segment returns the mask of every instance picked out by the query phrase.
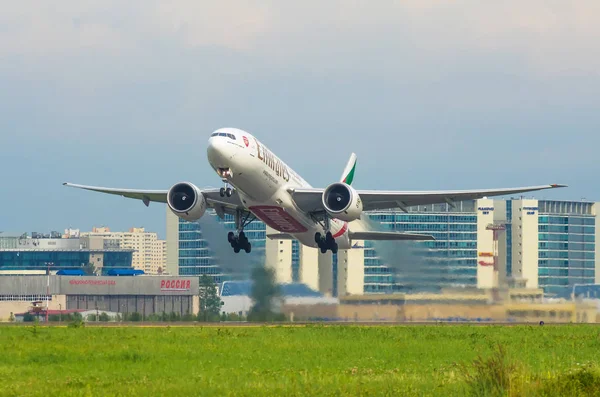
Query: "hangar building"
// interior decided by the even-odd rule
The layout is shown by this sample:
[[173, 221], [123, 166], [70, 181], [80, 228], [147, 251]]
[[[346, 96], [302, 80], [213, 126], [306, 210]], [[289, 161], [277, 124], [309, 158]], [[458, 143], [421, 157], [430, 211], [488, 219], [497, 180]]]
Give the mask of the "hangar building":
[[26, 276], [0, 276], [0, 319], [7, 320], [11, 313], [27, 312], [34, 301], [41, 301], [44, 309], [48, 300], [49, 310], [69, 310], [78, 309], [125, 313], [136, 312], [145, 316], [152, 314], [177, 313], [182, 316], [189, 313], [195, 314], [199, 311], [198, 290], [198, 277], [145, 276], [113, 277], [95, 276], [45, 276], [30, 275]]

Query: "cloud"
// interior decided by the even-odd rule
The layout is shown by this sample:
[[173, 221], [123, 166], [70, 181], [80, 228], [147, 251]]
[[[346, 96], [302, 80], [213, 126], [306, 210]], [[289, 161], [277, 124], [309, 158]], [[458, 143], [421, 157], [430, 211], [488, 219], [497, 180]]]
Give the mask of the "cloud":
[[60, 54], [88, 49], [109, 52], [119, 52], [154, 46], [161, 42], [190, 49], [213, 46], [268, 55], [278, 62], [297, 61], [305, 57], [347, 58], [353, 52], [378, 50], [385, 46], [392, 51], [378, 61], [391, 61], [395, 64], [411, 60], [392, 50], [413, 50], [419, 56], [452, 56], [459, 59], [467, 51], [519, 51], [537, 68], [558, 71], [571, 67], [589, 72], [597, 69], [599, 53], [595, 50], [600, 31], [596, 17], [600, 12], [600, 3], [594, 0], [580, 0], [571, 2], [539, 0], [494, 2], [429, 0], [383, 1], [379, 2], [338, 0], [294, 2], [266, 1], [180, 1], [176, 2], [135, 0], [124, 3], [119, 1], [71, 0], [54, 3], [27, 0], [19, 2], [5, 2], [0, 20], [0, 52], [3, 56], [19, 54], [37, 55]]
[[0, 16], [0, 156], [20, 165], [18, 173], [8, 173], [5, 183], [15, 191], [28, 191], [33, 180], [44, 194], [57, 200], [51, 211], [37, 202], [37, 196], [3, 203], [14, 214], [28, 214], [29, 220], [9, 219], [6, 228], [17, 230], [41, 224], [58, 224], [68, 217], [70, 225], [98, 222], [120, 225], [145, 222], [156, 208], [109, 201], [104, 196], [80, 199], [79, 192], [65, 193], [59, 183], [66, 181], [129, 187], [160, 188], [185, 178], [201, 184], [220, 183], [205, 160], [206, 136], [217, 127], [234, 126], [251, 131], [315, 186], [336, 180], [351, 150], [359, 155], [358, 183], [359, 188], [418, 189], [493, 187], [558, 181], [574, 187], [551, 195], [595, 195], [589, 183], [598, 173], [592, 151], [600, 124], [597, 108], [600, 62], [598, 47], [600, 4], [597, 0], [556, 1], [546, 0], [486, 2], [471, 0], [407, 0], [247, 1], [67, 0], [56, 2], [25, 0], [4, 2]]
[[4, 5], [0, 21], [0, 31], [3, 39], [0, 43], [0, 52], [4, 55], [22, 55], [43, 56], [53, 54], [63, 55], [87, 49], [115, 54], [153, 45], [163, 40], [188, 48], [217, 46], [239, 50], [247, 49], [254, 38], [264, 30], [267, 9], [259, 3], [230, 1], [210, 2], [183, 1], [177, 2], [133, 0], [125, 3], [117, 0], [99, 1], [91, 0], [85, 1], [69, 0], [58, 3], [42, 3], [28, 0], [20, 2], [11, 2]]

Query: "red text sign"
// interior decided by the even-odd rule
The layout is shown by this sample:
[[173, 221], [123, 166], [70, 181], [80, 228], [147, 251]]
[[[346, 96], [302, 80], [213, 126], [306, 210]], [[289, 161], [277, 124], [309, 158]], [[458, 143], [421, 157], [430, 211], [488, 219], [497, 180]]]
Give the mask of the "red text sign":
[[113, 280], [71, 280], [68, 282], [72, 285], [116, 285], [116, 282]]
[[277, 231], [291, 233], [299, 233], [306, 232], [308, 229], [301, 224], [289, 214], [279, 207], [275, 206], [254, 206], [249, 208], [255, 215], [269, 226]]
[[190, 290], [191, 284], [191, 280], [161, 280], [161, 284], [160, 285], [161, 291], [186, 291]]

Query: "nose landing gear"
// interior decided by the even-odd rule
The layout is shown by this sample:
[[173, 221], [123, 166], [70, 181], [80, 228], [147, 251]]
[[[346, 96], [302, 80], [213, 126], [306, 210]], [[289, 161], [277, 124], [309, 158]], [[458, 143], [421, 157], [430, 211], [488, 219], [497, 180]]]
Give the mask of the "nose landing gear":
[[228, 196], [226, 197], [231, 197], [233, 193], [233, 189], [229, 187], [229, 182], [228, 178], [234, 177], [233, 176], [233, 174], [229, 168], [218, 168], [217, 173], [221, 176], [223, 183], [224, 181], [225, 186], [220, 189], [220, 196], [223, 197]]
[[231, 197], [233, 193], [233, 189], [227, 186], [228, 187], [224, 187], [220, 188], [220, 196], [223, 197], [228, 196], [226, 197]]

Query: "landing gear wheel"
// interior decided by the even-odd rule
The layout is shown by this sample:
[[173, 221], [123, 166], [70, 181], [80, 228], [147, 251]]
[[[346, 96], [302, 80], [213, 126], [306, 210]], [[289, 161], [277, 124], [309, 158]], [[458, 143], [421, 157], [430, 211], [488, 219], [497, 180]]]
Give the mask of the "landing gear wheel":
[[315, 243], [319, 245], [321, 244], [322, 238], [321, 233], [317, 232], [315, 234]]
[[332, 254], [337, 254], [338, 250], [338, 244], [334, 242], [332, 246], [331, 247]]
[[323, 244], [320, 248], [321, 253], [325, 254], [327, 251], [327, 247], [324, 245]]
[[225, 196], [225, 190], [227, 190], [223, 187], [221, 188], [220, 189], [220, 196], [223, 197]]
[[[245, 216], [242, 220], [242, 215], [241, 211], [237, 211], [235, 215], [235, 225], [236, 231], [230, 231], [228, 234], [228, 240], [233, 248], [235, 253], [239, 253], [242, 249], [247, 253], [251, 253], [251, 245], [248, 238], [244, 232], [244, 227], [250, 224], [250, 223], [257, 218], [253, 217], [249, 222], [248, 219], [252, 213], [246, 212]], [[230, 188], [225, 188], [225, 193], [230, 196], [234, 190]]]
[[330, 245], [332, 241], [333, 243], [334, 241], [334, 240], [333, 236], [331, 232], [327, 232], [326, 235], [326, 240]]
[[233, 190], [230, 188], [226, 188], [225, 190], [225, 194], [227, 197], [231, 197], [233, 193]]

